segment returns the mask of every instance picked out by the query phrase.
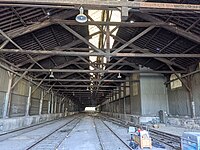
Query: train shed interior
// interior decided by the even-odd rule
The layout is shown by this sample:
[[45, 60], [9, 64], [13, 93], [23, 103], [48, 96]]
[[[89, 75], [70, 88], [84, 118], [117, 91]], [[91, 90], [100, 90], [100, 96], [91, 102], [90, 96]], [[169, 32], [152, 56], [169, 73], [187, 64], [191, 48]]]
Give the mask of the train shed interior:
[[[181, 136], [184, 131], [200, 131], [200, 2], [196, 0], [83, 0], [76, 1], [62, 0], [0, 0], [0, 144], [2, 138], [5, 145], [10, 145], [3, 136], [7, 133], [50, 122], [61, 120], [66, 117], [70, 123], [75, 123], [73, 129], [89, 131], [91, 126], [100, 126], [95, 130], [99, 133], [98, 138], [88, 137], [88, 141], [104, 139], [102, 133], [105, 124], [117, 132], [117, 127], [112, 126], [108, 121], [102, 123], [97, 116], [133, 126], [148, 125], [152, 126], [156, 124], [160, 126], [157, 132], [173, 132], [174, 136]], [[92, 147], [89, 142], [83, 149], [108, 149], [100, 146]], [[95, 108], [96, 112], [83, 113], [85, 108]], [[76, 145], [76, 138], [71, 137], [70, 145]], [[65, 149], [67, 143], [62, 143], [59, 149]], [[40, 149], [34, 146], [18, 149]], [[73, 118], [73, 116], [83, 117], [82, 121]], [[94, 116], [98, 118], [91, 121]], [[65, 136], [61, 134], [63, 140]], [[119, 130], [123, 132], [124, 128]]]

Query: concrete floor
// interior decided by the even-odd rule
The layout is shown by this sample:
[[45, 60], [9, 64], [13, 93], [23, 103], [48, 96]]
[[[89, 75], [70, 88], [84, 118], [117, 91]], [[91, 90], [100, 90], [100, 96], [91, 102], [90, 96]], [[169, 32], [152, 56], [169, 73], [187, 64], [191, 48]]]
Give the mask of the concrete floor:
[[101, 150], [101, 147], [100, 147], [98, 138], [96, 134], [93, 133], [95, 133], [95, 129], [93, 121], [91, 117], [87, 116], [83, 117], [77, 126], [71, 133], [70, 135], [66, 137], [66, 138], [63, 142], [58, 149], [61, 150], [88, 150], [92, 149], [97, 150]]
[[[26, 149], [31, 145], [49, 133], [65, 124], [65, 123], [70, 122], [68, 125], [63, 127], [43, 141], [39, 144], [32, 148], [36, 150], [40, 149], [49, 150], [53, 149], [64, 150], [102, 150], [100, 149], [109, 150], [115, 150], [120, 149], [122, 150], [129, 149], [105, 126], [101, 120], [93, 116], [85, 114], [80, 114], [72, 117], [68, 117], [63, 120], [57, 120], [59, 121], [37, 129], [30, 131], [26, 131], [25, 133], [11, 137], [6, 140], [0, 142], [0, 149], [5, 150], [22, 150]], [[123, 141], [128, 144], [130, 143], [130, 135], [127, 133], [127, 129], [107, 121], [104, 121]], [[164, 149], [155, 148], [154, 146], [153, 150], [162, 150]], [[71, 122], [70, 121], [75, 118], [77, 118]], [[67, 132], [61, 132], [61, 130], [65, 131]]]
[[19, 135], [13, 134], [14, 136], [11, 135], [10, 138], [6, 139], [7, 140], [0, 141], [0, 149], [5, 150], [23, 150], [27, 149], [28, 146], [34, 143], [40, 139], [54, 130], [65, 124], [67, 122], [73, 119], [71, 118], [73, 117], [68, 117], [68, 118], [61, 120], [52, 124], [47, 125], [36, 129], [34, 130], [30, 130], [23, 133], [17, 134]]
[[151, 128], [158, 131], [160, 131], [171, 134], [176, 135], [181, 137], [184, 132], [200, 132], [200, 130], [194, 129], [185, 128], [177, 127], [170, 126], [168, 125], [169, 126], [161, 125], [160, 124], [159, 128]]

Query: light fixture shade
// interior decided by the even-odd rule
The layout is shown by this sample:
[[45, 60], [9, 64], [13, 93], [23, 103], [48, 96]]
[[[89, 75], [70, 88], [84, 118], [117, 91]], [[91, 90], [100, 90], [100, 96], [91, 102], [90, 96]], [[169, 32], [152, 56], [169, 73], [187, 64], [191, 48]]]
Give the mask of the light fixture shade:
[[51, 78], [54, 78], [54, 75], [52, 71], [49, 77]]
[[84, 23], [87, 22], [87, 16], [83, 14], [84, 10], [83, 7], [79, 7], [81, 8], [78, 10], [80, 10], [80, 14], [77, 15], [75, 19], [76, 19], [76, 21], [80, 23]]
[[122, 78], [121, 74], [119, 73], [117, 77], [118, 78]]

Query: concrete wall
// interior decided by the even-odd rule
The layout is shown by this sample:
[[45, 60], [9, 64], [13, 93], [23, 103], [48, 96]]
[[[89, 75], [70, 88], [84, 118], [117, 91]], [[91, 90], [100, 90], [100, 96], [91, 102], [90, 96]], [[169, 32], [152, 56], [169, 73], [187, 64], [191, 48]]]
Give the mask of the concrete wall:
[[140, 80], [140, 75], [138, 74], [134, 74], [130, 76], [130, 80], [133, 80], [131, 81], [130, 82], [130, 96], [131, 110], [131, 114], [137, 115], [141, 115], [141, 95], [140, 86], [140, 82], [131, 82], [134, 80]]
[[[146, 116], [150, 116], [150, 117], [154, 116], [158, 116], [158, 114], [159, 110], [163, 110], [167, 112], [168, 112], [168, 103], [167, 88], [166, 88], [164, 83], [166, 79], [163, 75], [157, 74], [132, 74], [128, 80], [130, 80], [129, 86], [130, 86], [129, 90], [124, 90], [124, 94], [120, 94], [121, 99], [116, 99], [117, 96], [113, 96], [113, 98], [111, 98], [111, 102], [108, 104], [103, 106], [103, 111], [107, 111], [117, 113], [122, 113], [129, 114], [135, 116], [141, 116], [139, 115]], [[124, 112], [120, 111], [120, 107], [121, 108], [124, 107], [125, 111]], [[111, 105], [110, 106], [110, 110], [109, 107], [106, 105]], [[121, 95], [124, 95], [123, 98]]]
[[3, 114], [2, 115], [3, 109], [4, 101], [6, 94], [8, 83], [9, 78], [8, 77], [7, 71], [3, 70], [5, 69], [0, 68], [0, 118], [1, 118]]
[[[42, 87], [37, 88], [37, 85], [33, 84], [28, 81], [24, 79], [20, 80], [16, 85], [11, 91], [11, 98], [9, 110], [7, 114], [9, 114], [7, 116], [3, 117], [3, 112], [5, 110], [4, 105], [5, 107], [6, 92], [7, 94], [8, 88], [9, 76], [7, 70], [0, 68], [0, 131], [5, 131], [12, 130], [44, 122], [60, 118], [65, 116], [74, 114], [78, 109], [76, 105], [70, 100], [66, 98], [64, 100], [61, 96], [53, 94], [53, 97], [51, 92], [48, 92], [48, 89], [40, 88]], [[30, 103], [28, 103], [29, 92], [30, 88], [28, 87], [31, 87], [31, 92], [35, 91], [32, 95], [31, 93], [31, 98], [30, 105], [26, 105]], [[15, 75], [13, 77], [12, 86], [19, 78], [19, 76]], [[27, 106], [29, 106], [30, 110], [29, 109], [29, 114], [26, 114], [27, 110]], [[1, 62], [0, 63], [5, 66], [10, 67], [5, 64]], [[61, 104], [61, 99], [63, 99], [62, 103]], [[50, 107], [52, 111], [49, 109]], [[44, 97], [43, 99], [41, 98]]]
[[[175, 89], [171, 89], [169, 84], [168, 86], [168, 90], [169, 108], [169, 113], [173, 116], [190, 116], [190, 107], [189, 94], [187, 90], [184, 86], [184, 85]], [[195, 106], [195, 110], [196, 116], [200, 117], [200, 73], [199, 73], [192, 75], [191, 80], [192, 90], [193, 98]], [[199, 69], [200, 69], [200, 68], [196, 68]]]
[[[173, 89], [170, 88], [170, 85], [165, 85], [166, 78], [162, 75], [156, 74], [134, 74], [130, 76], [130, 89], [128, 90], [125, 88], [124, 92], [125, 97], [121, 96], [119, 104], [115, 98], [115, 102], [108, 103], [104, 111], [117, 113], [122, 115], [123, 113], [128, 114], [135, 116], [158, 116], [158, 110], [164, 110], [172, 116], [180, 117], [189, 118], [191, 114], [190, 106], [191, 104], [189, 100], [189, 94], [187, 90], [184, 86]], [[200, 73], [195, 73], [197, 74], [192, 75], [191, 79], [192, 91], [195, 108], [196, 117], [200, 117], [200, 91], [199, 93], [200, 85]], [[124, 102], [125, 106], [124, 105], [125, 111], [121, 111], [123, 102]], [[138, 83], [131, 82], [131, 80], [139, 80]], [[130, 90], [129, 94], [125, 93]], [[121, 109], [118, 111], [118, 107]], [[200, 66], [199, 68], [196, 69], [200, 69]]]
[[18, 129], [24, 127], [33, 125], [38, 124], [44, 122], [53, 120], [58, 119], [65, 116], [64, 115], [63, 113], [59, 113], [57, 114], [49, 114], [37, 115], [29, 116], [17, 117], [4, 119], [0, 119], [0, 131], [8, 131]]
[[5, 95], [6, 97], [6, 92], [4, 92], [0, 91], [0, 118], [2, 118], [3, 114], [3, 110]]
[[167, 111], [168, 113], [168, 105], [167, 90], [164, 84], [164, 83], [166, 80], [164, 76], [163, 75], [155, 74], [140, 74], [140, 83], [141, 99], [141, 103], [142, 115], [145, 116], [153, 116], [158, 115], [158, 111], [161, 110]]
[[193, 93], [192, 91], [193, 95], [193, 99], [195, 104], [195, 111], [197, 116], [200, 116], [200, 73], [196, 74], [195, 74], [192, 79], [192, 89]]
[[189, 103], [188, 92], [186, 89], [187, 88], [182, 87], [174, 89], [170, 89], [170, 85], [168, 88], [169, 110], [169, 114], [170, 114], [174, 116], [183, 116], [188, 115], [186, 116], [190, 115], [189, 107]]

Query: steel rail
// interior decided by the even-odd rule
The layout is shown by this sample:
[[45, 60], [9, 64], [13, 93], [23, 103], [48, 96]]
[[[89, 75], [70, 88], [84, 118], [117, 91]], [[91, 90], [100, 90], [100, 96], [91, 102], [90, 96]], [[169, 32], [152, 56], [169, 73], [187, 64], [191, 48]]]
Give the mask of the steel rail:
[[105, 122], [100, 119], [105, 126], [119, 139], [128, 149], [132, 150], [132, 148], [118, 136], [106, 123], [103, 123]]
[[79, 117], [75, 117], [75, 118], [71, 120], [63, 125], [59, 127], [50, 133], [45, 136], [41, 138], [37, 141], [31, 145], [26, 148], [26, 150], [29, 150], [34, 147], [38, 144], [46, 139], [53, 134], [59, 130], [73, 121]]
[[55, 150], [57, 150], [57, 149], [62, 143], [66, 138], [66, 137], [70, 136], [69, 135], [78, 124], [81, 120], [80, 118], [75, 125], [71, 128], [64, 138], [62, 138], [61, 142], [60, 140], [57, 146], [56, 144]]
[[[181, 138], [179, 136], [168, 133], [163, 132], [152, 129], [150, 129], [145, 126], [142, 127], [149, 131], [150, 135], [153, 135], [152, 138], [154, 140], [162, 143], [178, 150], [182, 149], [181, 148]], [[116, 124], [124, 127], [128, 127], [130, 125], [136, 127], [138, 126], [133, 124], [134, 123], [128, 122], [128, 125], [125, 125], [124, 121], [120, 120], [117, 120], [113, 118], [109, 117], [109, 119], [105, 117], [101, 116], [102, 117], [105, 119], [110, 121]], [[163, 141], [165, 140], [168, 142]], [[162, 138], [159, 137], [163, 136], [162, 137]]]
[[178, 136], [167, 133], [162, 132], [151, 129], [149, 129], [150, 136], [157, 141], [169, 146], [176, 149], [176, 150], [180, 150], [181, 148], [181, 138]]
[[95, 127], [95, 131], [96, 131], [99, 142], [101, 149], [104, 150], [104, 148], [102, 144], [101, 137], [100, 139], [99, 133], [97, 129], [97, 126], [95, 122], [95, 118], [93, 118], [93, 122]]
[[[22, 134], [36, 130], [47, 125], [50, 125], [58, 121], [58, 120], [62, 120], [64, 118], [60, 119], [52, 120], [48, 121], [33, 125], [25, 127], [10, 131], [0, 134], [0, 142], [4, 141], [11, 137], [12, 137], [12, 138], [18, 136]], [[17, 135], [17, 132], [23, 131], [24, 129], [24, 132], [22, 133], [18, 133]], [[8, 136], [9, 134], [12, 134], [12, 135], [10, 135], [10, 137], [5, 137], [4, 139], [4, 136]], [[26, 129], [30, 130], [31, 131], [26, 131]], [[16, 133], [16, 135], [13, 135], [14, 134], [12, 133]], [[37, 128], [34, 128], [35, 127]]]

